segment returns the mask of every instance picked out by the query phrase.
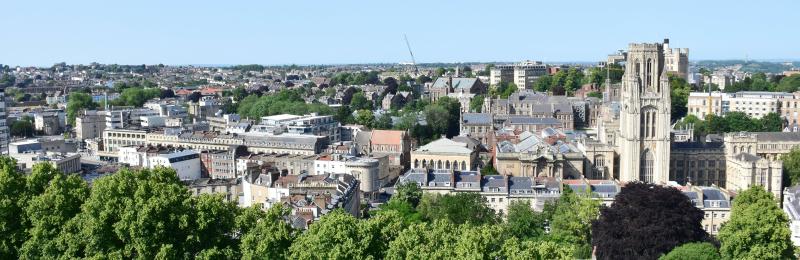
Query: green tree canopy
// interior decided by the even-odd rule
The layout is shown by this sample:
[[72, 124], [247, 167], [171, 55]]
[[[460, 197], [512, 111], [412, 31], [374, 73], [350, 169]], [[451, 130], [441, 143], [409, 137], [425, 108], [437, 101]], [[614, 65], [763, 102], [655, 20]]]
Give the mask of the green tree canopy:
[[243, 234], [241, 244], [242, 259], [288, 259], [289, 255], [289, 249], [297, 233], [284, 219], [290, 212], [289, 208], [278, 205], [269, 209], [265, 215], [259, 208], [255, 207], [245, 210], [251, 212], [239, 216], [251, 216], [249, 217], [241, 217], [239, 221], [244, 221], [241, 227], [249, 227], [252, 228]]
[[788, 218], [778, 205], [772, 194], [768, 192], [760, 185], [754, 185], [739, 194], [734, 200], [730, 219], [724, 224], [719, 232], [718, 237], [721, 244], [720, 250], [721, 256], [725, 259], [789, 259], [794, 258], [794, 247], [791, 242]]
[[362, 227], [359, 226], [359, 221], [351, 215], [341, 210], [336, 210], [325, 215], [309, 227], [305, 232], [298, 236], [289, 249], [291, 259], [363, 259], [368, 257], [368, 252], [369, 242], [363, 239], [366, 235]]
[[355, 118], [355, 122], [361, 125], [363, 125], [367, 127], [371, 127], [374, 123], [375, 119], [373, 112], [369, 110], [359, 110], [356, 115]]
[[422, 199], [418, 207], [419, 211], [425, 219], [432, 220], [445, 220], [457, 224], [462, 224], [469, 223], [475, 225], [494, 223], [498, 221], [496, 214], [485, 202], [485, 198], [476, 193], [457, 193], [444, 195], [432, 194], [425, 194]]
[[598, 201], [591, 199], [590, 193], [583, 193], [579, 194], [572, 191], [569, 187], [565, 187], [553, 210], [550, 226], [551, 230], [551, 235], [555, 241], [576, 246], [575, 251], [573, 256], [577, 258], [587, 258], [591, 257], [591, 245], [592, 239], [591, 235], [592, 229], [592, 221], [596, 220], [599, 213], [600, 205]]
[[682, 260], [686, 259], [701, 260], [717, 260], [721, 259], [717, 248], [713, 244], [706, 242], [697, 242], [695, 243], [687, 243], [682, 245], [675, 248], [667, 254], [659, 258], [659, 260]]
[[396, 185], [395, 192], [392, 196], [392, 200], [396, 200], [408, 203], [414, 207], [418, 205], [422, 197], [422, 191], [420, 187], [416, 183], [412, 182], [406, 182]]
[[76, 93], [70, 93], [68, 99], [66, 110], [67, 118], [69, 125], [75, 125], [75, 119], [79, 113], [83, 110], [91, 110], [96, 108], [97, 104], [93, 102], [92, 98], [89, 94], [74, 92]]

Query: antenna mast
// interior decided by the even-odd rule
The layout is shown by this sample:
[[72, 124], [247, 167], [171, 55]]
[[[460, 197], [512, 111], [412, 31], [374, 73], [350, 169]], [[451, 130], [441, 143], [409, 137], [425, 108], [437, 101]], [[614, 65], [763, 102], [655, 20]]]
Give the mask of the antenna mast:
[[417, 73], [418, 71], [413, 53], [411, 49], [410, 44], [407, 38], [406, 34], [404, 34], [404, 39], [408, 49], [410, 55], [412, 60], [412, 65], [414, 69], [414, 72]]

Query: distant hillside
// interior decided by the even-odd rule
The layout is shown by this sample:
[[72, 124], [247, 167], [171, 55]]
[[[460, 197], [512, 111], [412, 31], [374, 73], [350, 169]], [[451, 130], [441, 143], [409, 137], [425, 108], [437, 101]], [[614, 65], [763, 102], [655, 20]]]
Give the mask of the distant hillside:
[[743, 65], [741, 70], [748, 72], [782, 73], [784, 71], [792, 69], [794, 67], [800, 67], [800, 62], [794, 61], [791, 66], [783, 62], [751, 61], [746, 62], [743, 60], [704, 60], [700, 61], [694, 62], [696, 67], [702, 67], [712, 69], [735, 65], [739, 64]]

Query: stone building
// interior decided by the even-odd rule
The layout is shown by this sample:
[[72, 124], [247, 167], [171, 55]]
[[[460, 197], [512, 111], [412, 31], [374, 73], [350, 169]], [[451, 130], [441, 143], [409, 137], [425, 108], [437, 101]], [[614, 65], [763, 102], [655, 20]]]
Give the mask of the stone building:
[[489, 148], [494, 147], [494, 130], [493, 115], [488, 113], [462, 113], [460, 128], [460, 135], [465, 135], [476, 139]]
[[91, 111], [85, 110], [82, 114], [76, 117], [75, 121], [76, 127], [75, 125], [76, 138], [83, 140], [86, 139], [91, 139], [99, 137], [102, 137], [104, 131], [106, 127], [106, 120], [105, 122], [106, 115], [100, 112], [96, 111]]
[[683, 185], [690, 183], [693, 185], [706, 186], [710, 186], [715, 185], [721, 187], [726, 187], [726, 158], [722, 142], [691, 142], [679, 143], [677, 142], [672, 144], [670, 160], [671, 168], [669, 179]]
[[241, 190], [241, 178], [219, 179], [201, 178], [199, 179], [182, 181], [186, 186], [193, 196], [199, 196], [202, 194], [222, 194], [225, 201], [229, 202], [238, 203]]
[[715, 187], [685, 186], [681, 187], [677, 187], [695, 204], [695, 206], [703, 211], [704, 215], [701, 225], [708, 234], [715, 236], [717, 235], [722, 225], [730, 219], [731, 205], [731, 196], [726, 190]]
[[575, 125], [575, 117], [572, 104], [565, 96], [549, 96], [545, 93], [541, 93], [528, 90], [521, 90], [511, 95], [506, 99], [499, 99], [485, 98], [482, 110], [483, 111], [494, 115], [495, 120], [503, 121], [513, 115], [528, 116], [536, 118], [554, 118], [560, 121], [562, 130], [573, 130]]
[[740, 153], [728, 157], [726, 164], [727, 169], [726, 186], [727, 189], [739, 191], [744, 190], [753, 185], [760, 185], [773, 194], [776, 198], [780, 199], [782, 194], [782, 174], [783, 166], [781, 161], [776, 161], [770, 160], [747, 153]]
[[652, 183], [658, 183], [667, 182], [669, 177], [670, 139], [670, 116], [671, 112], [670, 97], [671, 90], [664, 62], [663, 46], [657, 43], [653, 44], [645, 43], [641, 44], [631, 43], [629, 47], [625, 71], [623, 78], [619, 135], [617, 144], [620, 152], [620, 180], [624, 182], [633, 181], [640, 181]]
[[519, 137], [519, 141], [515, 143], [508, 141], [499, 141], [495, 150], [494, 164], [497, 171], [502, 175], [524, 176], [531, 177], [552, 177], [560, 179], [580, 179], [585, 171], [585, 157], [573, 145], [563, 142], [564, 135], [552, 129], [544, 129], [540, 137], [530, 132], [523, 132]]
[[689, 49], [687, 48], [670, 48], [669, 43], [669, 39], [664, 39], [663, 44], [663, 48], [665, 68], [666, 71], [686, 80], [688, 80], [688, 74], [689, 63], [688, 59]]
[[398, 179], [397, 184], [409, 182], [418, 184], [424, 193], [445, 194], [464, 192], [480, 194], [486, 201], [488, 206], [499, 214], [506, 214], [511, 203], [515, 201], [520, 201], [530, 204], [535, 211], [542, 211], [547, 203], [557, 200], [561, 193], [561, 183], [557, 178], [543, 177], [523, 177], [496, 175], [483, 176], [477, 171], [462, 171], [422, 169], [416, 168], [410, 170]]
[[458, 142], [443, 137], [439, 139], [411, 151], [411, 162], [413, 168], [426, 168], [430, 169], [459, 170], [464, 171], [477, 169], [479, 165], [479, 161], [478, 156], [479, 152], [477, 148], [470, 149], [467, 144]]
[[431, 102], [434, 102], [440, 98], [452, 93], [458, 93], [458, 92], [474, 94], [483, 94], [487, 92], [487, 88], [478, 78], [465, 78], [443, 77], [438, 77], [427, 89]]

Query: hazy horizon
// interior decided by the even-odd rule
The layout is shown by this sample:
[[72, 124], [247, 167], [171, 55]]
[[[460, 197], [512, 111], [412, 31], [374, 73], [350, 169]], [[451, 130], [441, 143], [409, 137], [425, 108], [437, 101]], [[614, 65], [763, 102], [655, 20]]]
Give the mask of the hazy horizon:
[[795, 21], [793, 11], [800, 7], [800, 2], [784, 0], [762, 1], [755, 4], [743, 4], [724, 1], [675, 1], [668, 3], [645, 3], [631, 0], [586, 2], [567, 5], [555, 1], [543, 2], [512, 1], [492, 2], [478, 1], [434, 2], [418, 1], [384, 2], [360, 1], [336, 2], [294, 1], [278, 2], [244, 1], [227, 2], [199, 1], [184, 3], [148, 0], [132, 2], [113, 2], [90, 0], [81, 2], [61, 1], [10, 1], [4, 5], [4, 15], [0, 17], [6, 37], [0, 44], [0, 63], [18, 66], [49, 66], [55, 63], [86, 64], [93, 62], [112, 64], [356, 64], [399, 63], [411, 61], [403, 35], [407, 35], [417, 63], [456, 63], [460, 61], [502, 61], [539, 60], [548, 63], [576, 61], [595, 62], [633, 42], [661, 42], [665, 37], [670, 38], [672, 48], [690, 48], [690, 60], [764, 60], [787, 61], [800, 60], [800, 36], [785, 29]]

